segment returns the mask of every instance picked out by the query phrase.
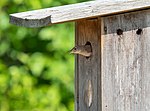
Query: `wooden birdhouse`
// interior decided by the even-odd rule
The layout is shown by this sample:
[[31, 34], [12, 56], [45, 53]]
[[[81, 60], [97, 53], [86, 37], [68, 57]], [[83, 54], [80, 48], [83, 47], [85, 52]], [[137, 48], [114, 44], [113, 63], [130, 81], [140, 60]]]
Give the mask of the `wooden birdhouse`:
[[81, 56], [76, 56], [75, 71], [75, 110], [78, 111], [150, 111], [150, 0], [126, 0], [116, 1], [110, 0], [108, 1], [92, 1], [88, 2], [69, 5], [50, 8], [38, 10], [19, 13], [13, 14], [10, 15], [10, 23], [21, 26], [30, 27], [40, 27], [52, 25], [64, 22], [75, 22], [75, 41], [76, 45], [83, 45], [87, 42], [91, 43], [92, 49], [92, 55], [88, 58]]

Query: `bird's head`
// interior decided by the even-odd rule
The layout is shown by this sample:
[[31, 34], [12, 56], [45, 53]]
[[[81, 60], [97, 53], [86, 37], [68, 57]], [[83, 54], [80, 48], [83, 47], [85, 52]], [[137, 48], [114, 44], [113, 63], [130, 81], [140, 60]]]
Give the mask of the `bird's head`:
[[76, 46], [69, 51], [71, 54], [80, 54], [82, 50], [83, 47], [81, 46]]

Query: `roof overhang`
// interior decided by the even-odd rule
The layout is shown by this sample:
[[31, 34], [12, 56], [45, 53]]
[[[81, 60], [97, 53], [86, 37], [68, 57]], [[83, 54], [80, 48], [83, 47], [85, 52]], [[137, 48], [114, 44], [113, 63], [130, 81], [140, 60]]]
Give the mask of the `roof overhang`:
[[121, 13], [133, 11], [137, 10], [146, 9], [150, 8], [150, 0], [126, 0], [116, 1], [114, 0], [104, 1], [98, 0], [100, 1], [93, 1], [80, 3], [62, 6], [54, 7], [50, 8], [42, 9], [31, 11], [24, 12], [12, 14], [10, 14], [10, 23], [20, 26], [29, 27], [41, 27], [64, 22], [73, 21], [81, 19], [92, 18], [98, 16], [104, 16], [108, 15]]

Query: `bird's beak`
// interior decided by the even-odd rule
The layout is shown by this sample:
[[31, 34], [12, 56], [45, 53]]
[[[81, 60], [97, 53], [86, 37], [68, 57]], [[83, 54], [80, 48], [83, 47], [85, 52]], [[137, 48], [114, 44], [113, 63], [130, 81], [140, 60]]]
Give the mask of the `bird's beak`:
[[73, 54], [73, 49], [72, 49], [68, 51], [68, 53]]

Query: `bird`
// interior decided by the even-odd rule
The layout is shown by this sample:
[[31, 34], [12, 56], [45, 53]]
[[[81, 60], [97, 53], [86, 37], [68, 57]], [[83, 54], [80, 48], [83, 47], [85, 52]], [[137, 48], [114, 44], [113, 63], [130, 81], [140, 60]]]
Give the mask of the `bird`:
[[78, 45], [72, 48], [70, 51], [71, 54], [76, 54], [81, 55], [87, 58], [89, 58], [92, 54], [92, 47], [90, 42], [86, 42], [86, 44], [84, 45]]

